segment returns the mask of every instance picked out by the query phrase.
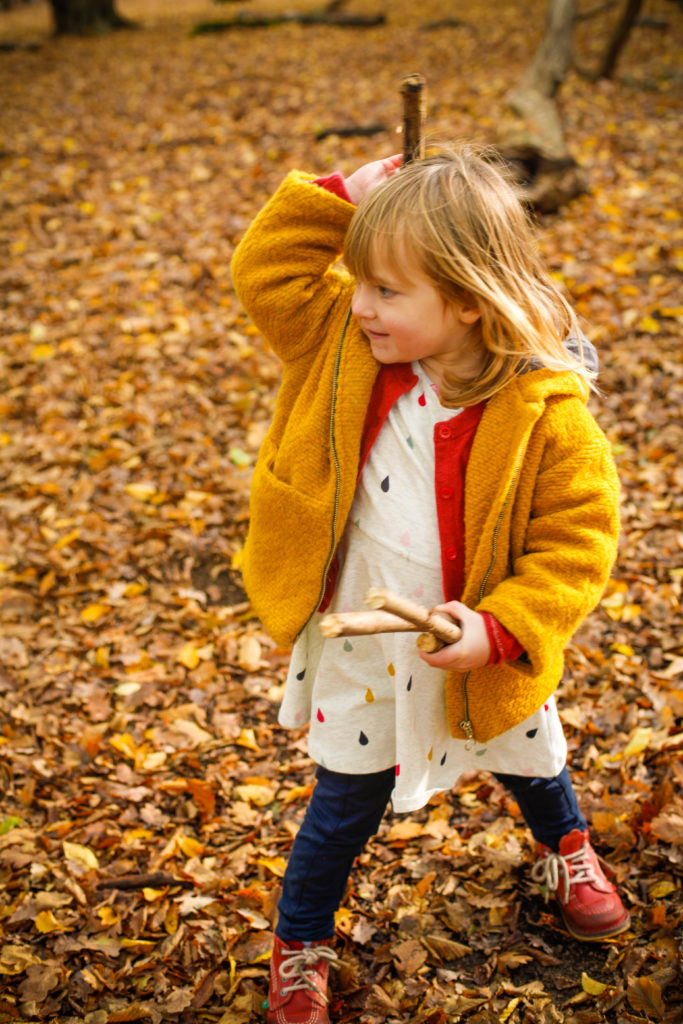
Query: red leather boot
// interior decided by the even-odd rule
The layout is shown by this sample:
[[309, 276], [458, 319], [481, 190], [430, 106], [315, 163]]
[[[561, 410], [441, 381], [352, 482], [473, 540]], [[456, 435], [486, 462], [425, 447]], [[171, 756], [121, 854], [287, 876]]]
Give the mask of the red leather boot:
[[589, 941], [605, 939], [626, 930], [630, 924], [630, 917], [613, 885], [606, 878], [588, 838], [588, 832], [576, 829], [561, 838], [558, 854], [539, 843], [539, 859], [530, 872], [532, 877], [544, 889], [546, 902], [551, 893], [555, 893], [564, 923], [568, 931], [576, 938]]
[[330, 1024], [327, 1008], [327, 987], [329, 963], [338, 959], [337, 955], [325, 941], [312, 943], [307, 946], [300, 942], [285, 943], [275, 935], [270, 968], [270, 978], [267, 1005], [267, 1024]]

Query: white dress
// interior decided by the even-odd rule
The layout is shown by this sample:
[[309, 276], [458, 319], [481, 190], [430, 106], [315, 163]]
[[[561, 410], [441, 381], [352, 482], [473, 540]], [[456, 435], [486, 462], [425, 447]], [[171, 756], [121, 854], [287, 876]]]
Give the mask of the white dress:
[[[325, 640], [319, 630], [320, 615], [315, 613], [294, 646], [279, 721], [288, 728], [300, 727], [310, 721], [308, 748], [313, 761], [340, 773], [373, 773], [396, 765], [396, 782], [391, 801], [395, 810], [405, 812], [421, 808], [433, 794], [450, 789], [464, 771], [479, 769], [529, 776], [553, 777], [565, 764], [567, 748], [553, 696], [522, 723], [485, 744], [472, 744], [450, 736], [445, 709], [445, 671], [427, 666], [418, 655], [415, 633], [398, 633]], [[454, 409], [444, 409], [418, 361], [411, 365], [420, 382], [398, 399], [388, 416], [365, 464], [339, 550], [340, 572], [329, 612], [363, 610], [365, 594], [370, 587], [384, 587], [429, 607], [444, 601], [435, 497], [433, 432], [435, 424], [453, 417]]]

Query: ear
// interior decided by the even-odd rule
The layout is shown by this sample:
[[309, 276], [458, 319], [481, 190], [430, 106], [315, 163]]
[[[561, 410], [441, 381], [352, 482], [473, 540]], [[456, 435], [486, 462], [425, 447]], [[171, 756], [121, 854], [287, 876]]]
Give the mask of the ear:
[[468, 293], [463, 293], [458, 303], [458, 314], [460, 321], [471, 326], [481, 319], [481, 313], [477, 303], [473, 296]]

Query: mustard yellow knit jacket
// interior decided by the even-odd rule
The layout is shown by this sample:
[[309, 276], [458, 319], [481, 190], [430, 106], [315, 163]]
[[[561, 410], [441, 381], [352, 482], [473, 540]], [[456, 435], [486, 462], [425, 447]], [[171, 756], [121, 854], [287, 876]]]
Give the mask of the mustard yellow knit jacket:
[[[243, 557], [243, 581], [258, 617], [278, 644], [290, 647], [320, 603], [327, 571], [346, 522], [356, 486], [362, 429], [378, 366], [363, 335], [349, 314], [354, 280], [336, 264], [353, 207], [313, 183], [312, 176], [292, 171], [252, 224], [237, 249], [232, 264], [233, 282], [244, 308], [283, 363], [283, 375], [273, 420], [260, 452], [252, 481], [249, 531]], [[518, 662], [447, 675], [446, 704], [451, 734], [485, 742], [524, 720], [552, 694], [562, 676], [564, 647], [580, 623], [600, 599], [615, 557], [618, 533], [619, 486], [608, 443], [586, 407], [585, 387], [574, 374], [538, 369], [516, 377], [488, 402], [473, 442], [465, 480], [465, 584], [461, 600], [475, 610], [491, 612], [519, 641], [527, 656]]]

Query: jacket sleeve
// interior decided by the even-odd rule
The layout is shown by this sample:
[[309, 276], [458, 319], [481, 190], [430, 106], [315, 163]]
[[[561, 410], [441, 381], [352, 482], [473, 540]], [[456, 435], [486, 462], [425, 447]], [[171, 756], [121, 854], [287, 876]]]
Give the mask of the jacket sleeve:
[[339, 196], [315, 184], [314, 177], [293, 170], [250, 226], [235, 252], [231, 267], [234, 287], [242, 306], [276, 353], [283, 360], [296, 359], [321, 343], [328, 320], [336, 316], [340, 305], [348, 306], [353, 285], [350, 274], [334, 265], [341, 254], [344, 237], [355, 208]]
[[530, 513], [521, 552], [512, 555], [512, 574], [500, 582], [476, 609], [489, 612], [517, 639], [530, 659], [533, 675], [547, 670], [589, 612], [596, 606], [605, 588], [616, 555], [619, 531], [619, 482], [606, 438], [580, 400], [555, 403], [544, 415], [545, 444], [531, 499]]

